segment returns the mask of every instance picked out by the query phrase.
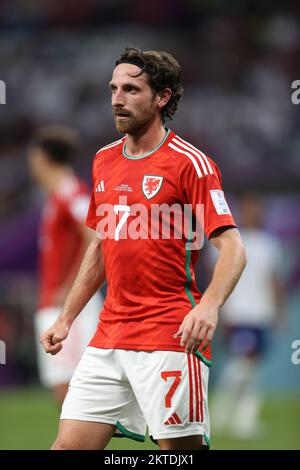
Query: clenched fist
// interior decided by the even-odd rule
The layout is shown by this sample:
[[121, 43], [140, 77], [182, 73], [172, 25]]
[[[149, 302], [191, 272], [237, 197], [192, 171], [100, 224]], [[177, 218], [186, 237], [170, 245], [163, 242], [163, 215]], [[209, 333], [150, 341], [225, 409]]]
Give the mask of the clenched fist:
[[63, 346], [62, 342], [66, 339], [69, 333], [70, 328], [71, 327], [64, 322], [58, 319], [52, 326], [41, 335], [40, 341], [44, 348], [46, 352], [55, 355], [61, 350]]

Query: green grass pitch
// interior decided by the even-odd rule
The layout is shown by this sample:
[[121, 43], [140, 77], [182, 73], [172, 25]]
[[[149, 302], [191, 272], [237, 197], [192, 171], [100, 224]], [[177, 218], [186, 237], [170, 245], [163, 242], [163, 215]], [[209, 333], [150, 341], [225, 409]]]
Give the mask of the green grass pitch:
[[[38, 388], [32, 388], [26, 389], [22, 388], [3, 391], [0, 394], [0, 449], [36, 449], [48, 449], [56, 436], [58, 418], [59, 414], [48, 392]], [[300, 449], [300, 401], [298, 395], [272, 395], [267, 397], [263, 413], [263, 418], [267, 428], [267, 432], [264, 438], [250, 441], [240, 441], [212, 434], [211, 439], [212, 449]], [[159, 448], [148, 438], [144, 444], [124, 438], [113, 438], [107, 449], [112, 450], [122, 449], [131, 450], [137, 449], [152, 450]]]

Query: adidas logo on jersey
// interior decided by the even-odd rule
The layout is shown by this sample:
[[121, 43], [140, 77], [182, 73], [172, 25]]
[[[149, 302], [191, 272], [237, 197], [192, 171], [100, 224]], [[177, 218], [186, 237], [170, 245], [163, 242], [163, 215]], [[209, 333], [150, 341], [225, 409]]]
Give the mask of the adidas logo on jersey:
[[101, 181], [97, 186], [95, 191], [98, 192], [104, 192], [105, 190], [104, 184], [104, 180], [101, 180]]
[[178, 415], [176, 414], [178, 413], [173, 413], [170, 418], [166, 421], [165, 420], [164, 425], [178, 425], [182, 424], [182, 422]]

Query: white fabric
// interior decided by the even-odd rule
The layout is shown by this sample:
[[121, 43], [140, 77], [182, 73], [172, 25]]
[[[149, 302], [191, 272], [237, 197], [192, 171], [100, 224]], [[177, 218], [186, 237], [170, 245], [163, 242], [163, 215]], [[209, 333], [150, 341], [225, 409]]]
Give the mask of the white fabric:
[[259, 416], [262, 403], [262, 397], [257, 391], [255, 385], [257, 377], [257, 362], [246, 358], [237, 358], [233, 357], [228, 360], [224, 367], [219, 381], [217, 384], [212, 407], [212, 421], [213, 427], [217, 433], [221, 433], [230, 434], [240, 439], [254, 437], [256, 433], [260, 428]]
[[247, 259], [247, 265], [236, 287], [226, 302], [221, 316], [230, 323], [234, 325], [245, 325], [262, 327], [270, 325], [273, 321], [276, 314], [274, 298], [272, 287], [272, 275], [280, 270], [281, 250], [279, 242], [273, 237], [262, 230], [241, 230], [241, 235], [246, 249]]
[[102, 307], [102, 298], [100, 294], [96, 294], [89, 302], [73, 323], [68, 338], [64, 341], [62, 350], [56, 355], [47, 354], [40, 343], [39, 339], [41, 334], [46, 330], [53, 325], [60, 312], [60, 308], [52, 307], [45, 308], [37, 312], [34, 319], [37, 348], [37, 352], [40, 380], [43, 385], [50, 388], [56, 385], [64, 384], [69, 382], [78, 363], [82, 355], [97, 328], [99, 313]]
[[[203, 412], [203, 422], [190, 422], [190, 402], [188, 357], [185, 353], [169, 351], [138, 351], [114, 349], [104, 349], [88, 347], [83, 356], [72, 378], [66, 398], [62, 408], [61, 419], [72, 419], [112, 424], [117, 425], [118, 433], [122, 432], [130, 438], [130, 433], [143, 437], [146, 432], [146, 428], [148, 424], [150, 434], [154, 439], [179, 437], [193, 435], [209, 436], [209, 418], [207, 400], [207, 393], [209, 369], [204, 363], [200, 362]], [[166, 400], [174, 381], [174, 376], [165, 381], [160, 374], [165, 371], [176, 371], [181, 373], [181, 379], [172, 396], [169, 405]], [[166, 424], [175, 412], [180, 419], [181, 423]], [[200, 387], [197, 394], [200, 401]], [[192, 407], [196, 407], [196, 397]]]
[[87, 214], [90, 200], [89, 196], [81, 194], [75, 196], [70, 203], [69, 209], [74, 219], [78, 221], [78, 223], [82, 223], [85, 219], [86, 215]]

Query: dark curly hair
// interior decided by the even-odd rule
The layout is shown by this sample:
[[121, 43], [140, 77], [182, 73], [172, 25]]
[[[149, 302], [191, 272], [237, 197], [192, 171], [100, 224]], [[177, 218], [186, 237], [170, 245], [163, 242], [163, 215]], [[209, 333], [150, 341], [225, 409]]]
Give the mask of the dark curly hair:
[[161, 115], [163, 123], [168, 119], [172, 120], [177, 110], [178, 104], [183, 94], [183, 89], [181, 83], [181, 70], [179, 65], [172, 55], [166, 52], [149, 50], [143, 51], [137, 48], [130, 47], [126, 47], [116, 62], [116, 66], [122, 63], [130, 63], [136, 65], [141, 68], [141, 72], [135, 76], [139, 76], [145, 72], [149, 78], [149, 84], [153, 91], [157, 93], [161, 92], [166, 88], [171, 88], [172, 94], [168, 102], [162, 110]]

